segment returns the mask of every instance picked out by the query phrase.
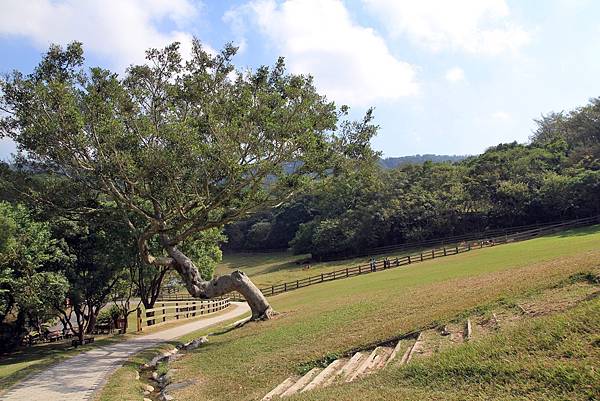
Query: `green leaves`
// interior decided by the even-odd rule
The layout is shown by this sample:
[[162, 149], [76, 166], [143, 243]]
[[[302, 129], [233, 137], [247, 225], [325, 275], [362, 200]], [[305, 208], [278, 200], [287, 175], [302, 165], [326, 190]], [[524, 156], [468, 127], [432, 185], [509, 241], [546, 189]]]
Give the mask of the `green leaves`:
[[24, 158], [64, 175], [114, 200], [121, 209], [138, 217], [129, 221], [135, 227], [136, 235], [150, 238], [162, 232], [167, 234], [172, 244], [179, 244], [197, 232], [223, 225], [259, 208], [275, 205], [320, 177], [352, 166], [352, 160], [375, 158], [368, 142], [377, 131], [371, 109], [362, 121], [355, 123], [337, 121], [348, 110], [344, 106], [338, 114], [335, 106], [316, 91], [311, 76], [287, 74], [283, 57], [272, 67], [263, 66], [255, 71], [236, 71], [231, 61], [238, 49], [229, 44], [217, 55], [206, 52], [199, 41], [195, 40], [190, 59], [183, 62], [178, 42], [161, 49], [148, 49], [146, 64], [129, 67], [123, 77], [101, 68], [84, 69], [81, 43], [73, 43], [64, 49], [53, 45], [34, 73], [28, 76], [16, 73], [3, 81], [1, 103], [7, 112], [0, 125], [1, 133], [15, 140]]
[[68, 283], [63, 275], [59, 273], [46, 271], [49, 267], [61, 263], [67, 263], [69, 259], [57, 241], [52, 238], [48, 224], [34, 221], [25, 207], [21, 205], [14, 205], [4, 202], [0, 202], [0, 324], [13, 309], [24, 311], [33, 319], [46, 317], [55, 301], [62, 304], [68, 287]]

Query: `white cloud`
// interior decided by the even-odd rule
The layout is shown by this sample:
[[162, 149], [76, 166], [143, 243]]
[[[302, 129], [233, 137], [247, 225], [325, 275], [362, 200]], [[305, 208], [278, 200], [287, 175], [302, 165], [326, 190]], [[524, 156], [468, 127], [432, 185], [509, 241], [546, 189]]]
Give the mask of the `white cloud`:
[[381, 19], [392, 36], [400, 36], [405, 35], [418, 45], [423, 46], [433, 51], [450, 50], [456, 50], [474, 54], [496, 55], [508, 51], [515, 51], [530, 42], [531, 36], [529, 32], [514, 23], [510, 18], [510, 9], [504, 0], [363, 0], [367, 7]]
[[458, 67], [453, 67], [446, 72], [445, 76], [446, 80], [452, 83], [456, 83], [465, 79], [464, 72], [462, 68]]
[[512, 118], [512, 116], [508, 113], [504, 111], [497, 111], [493, 113], [492, 114], [491, 116], [493, 120], [502, 121], [510, 121]]
[[343, 3], [338, 0], [289, 0], [279, 4], [272, 0], [258, 0], [229, 11], [224, 18], [238, 35], [246, 28], [246, 20], [250, 20], [268, 40], [269, 44], [284, 56], [291, 72], [298, 73], [309, 73], [315, 76], [317, 85], [328, 97], [341, 103], [364, 106], [383, 100], [395, 99], [416, 94], [418, 90], [418, 85], [415, 80], [415, 68], [406, 62], [399, 60], [391, 54], [384, 40], [372, 29], [361, 26], [353, 22]]
[[[131, 63], [143, 61], [146, 49], [152, 47], [161, 47], [174, 41], [182, 41], [182, 52], [190, 51], [191, 35], [185, 32], [185, 27], [198, 15], [198, 5], [188, 0], [64, 0], [60, 1], [46, 0], [2, 0], [2, 11], [0, 15], [0, 36], [16, 35], [28, 38], [40, 49], [45, 49], [51, 43], [65, 44], [74, 40], [83, 42], [85, 50], [109, 59], [118, 68], [123, 68]], [[158, 26], [165, 23], [175, 27], [163, 33]]]

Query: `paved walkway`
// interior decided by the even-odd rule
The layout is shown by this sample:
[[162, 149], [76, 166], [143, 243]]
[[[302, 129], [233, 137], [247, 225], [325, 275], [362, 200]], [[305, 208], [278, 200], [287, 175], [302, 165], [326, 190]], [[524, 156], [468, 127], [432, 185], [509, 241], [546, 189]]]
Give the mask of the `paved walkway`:
[[20, 383], [5, 394], [0, 400], [11, 401], [86, 401], [91, 399], [94, 391], [102, 387], [110, 375], [132, 355], [146, 348], [151, 347], [165, 341], [173, 340], [186, 334], [242, 315], [250, 310], [246, 303], [232, 302], [232, 307], [226, 312], [217, 316], [199, 320], [169, 329], [109, 345], [95, 348], [60, 362], [32, 376]]

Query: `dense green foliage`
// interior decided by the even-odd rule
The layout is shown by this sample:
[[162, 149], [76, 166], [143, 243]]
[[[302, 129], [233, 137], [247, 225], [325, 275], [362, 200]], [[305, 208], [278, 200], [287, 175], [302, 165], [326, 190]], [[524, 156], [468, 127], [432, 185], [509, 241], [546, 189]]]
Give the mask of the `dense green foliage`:
[[21, 205], [13, 205], [0, 201], [0, 336], [1, 350], [18, 344], [27, 332], [27, 327], [41, 332], [41, 325], [54, 315], [53, 305], [64, 302], [69, 283], [61, 272], [52, 271], [52, 267], [70, 261], [60, 243], [52, 238], [48, 224], [34, 221], [26, 208]]
[[374, 247], [383, 246], [483, 231], [490, 229], [540, 223], [600, 214], [600, 101], [594, 99], [590, 104], [567, 114], [553, 114], [539, 121], [539, 127], [529, 144], [508, 143], [492, 147], [481, 155], [470, 157], [458, 163], [437, 163], [409, 164], [390, 170], [372, 167], [328, 178], [313, 188], [311, 195], [300, 198], [276, 210], [255, 215], [252, 219], [229, 226], [226, 230], [233, 249], [257, 249], [284, 248], [289, 244], [296, 253], [312, 253], [313, 257], [326, 258], [355, 255]]
[[[216, 284], [200, 283], [211, 276], [220, 251], [213, 246], [220, 241], [217, 229], [258, 209], [278, 205], [320, 177], [354, 169], [357, 162], [376, 160], [376, 154], [370, 149], [370, 140], [377, 130], [370, 109], [360, 122], [343, 121], [348, 107], [338, 107], [318, 93], [310, 76], [288, 74], [282, 57], [271, 67], [262, 66], [255, 71], [236, 71], [232, 62], [237, 49], [229, 44], [217, 55], [206, 52], [198, 40], [194, 40], [190, 57], [183, 61], [177, 42], [164, 48], [148, 50], [146, 64], [130, 66], [122, 76], [102, 68], [85, 68], [82, 45], [74, 41], [65, 48], [53, 45], [32, 74], [13, 73], [0, 81], [0, 136], [8, 136], [16, 142], [21, 164], [54, 176], [67, 177], [98, 201], [95, 205], [67, 202], [76, 213], [108, 203], [126, 225], [142, 263], [153, 267], [147, 276], [152, 299], [167, 269], [176, 269], [191, 295], [202, 297], [214, 296]], [[208, 247], [197, 246], [196, 238], [207, 237]], [[256, 316], [268, 310], [264, 297], [260, 301], [262, 311], [256, 311]], [[79, 193], [61, 192], [66, 198], [79, 198]], [[217, 291], [233, 291], [232, 285]]]

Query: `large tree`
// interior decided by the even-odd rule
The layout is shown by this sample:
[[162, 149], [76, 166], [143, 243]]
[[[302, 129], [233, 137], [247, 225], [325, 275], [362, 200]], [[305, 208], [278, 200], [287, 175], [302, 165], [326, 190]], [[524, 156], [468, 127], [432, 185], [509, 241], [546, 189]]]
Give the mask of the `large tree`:
[[[210, 298], [236, 290], [247, 299], [255, 319], [269, 318], [273, 311], [265, 297], [241, 271], [208, 281], [202, 278], [192, 259], [182, 251], [182, 245], [197, 233], [238, 219], [258, 209], [279, 204], [312, 180], [337, 172], [345, 160], [373, 157], [368, 142], [376, 131], [369, 111], [364, 120], [354, 123], [338, 122], [347, 109], [339, 109], [316, 91], [311, 76], [286, 74], [283, 58], [272, 67], [261, 67], [254, 71], [236, 72], [231, 60], [237, 49], [228, 45], [216, 56], [204, 50], [198, 41], [194, 41], [191, 55], [184, 62], [177, 43], [160, 50], [148, 50], [146, 64], [131, 66], [122, 76], [102, 68], [85, 69], [81, 43], [72, 43], [64, 49], [53, 45], [33, 73], [25, 76], [17, 71], [2, 81], [0, 104], [3, 114], [0, 127], [2, 134], [14, 139], [22, 156], [50, 171], [70, 177], [116, 202], [136, 238], [139, 253], [144, 263], [175, 269], [181, 276], [192, 296]], [[150, 241], [159, 241], [160, 252], [151, 252]]]

